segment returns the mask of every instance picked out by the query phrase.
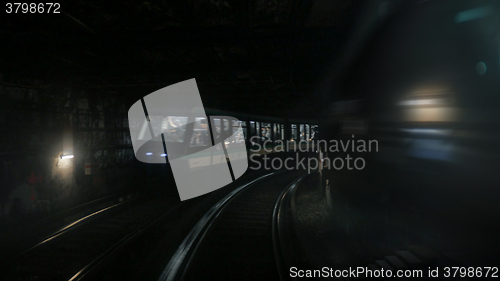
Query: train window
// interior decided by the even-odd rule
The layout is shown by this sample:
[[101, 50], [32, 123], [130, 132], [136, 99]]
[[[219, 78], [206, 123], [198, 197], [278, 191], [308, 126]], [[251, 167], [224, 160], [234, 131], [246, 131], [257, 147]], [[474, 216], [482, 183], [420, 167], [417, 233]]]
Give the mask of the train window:
[[227, 136], [231, 135], [231, 131], [233, 130], [230, 130], [229, 121], [227, 119], [223, 119], [223, 131], [225, 136]]
[[315, 139], [316, 135], [318, 132], [318, 125], [311, 125], [311, 139]]
[[274, 139], [277, 140], [281, 139], [281, 125], [275, 123], [274, 126], [273, 131], [274, 135]]
[[291, 124], [291, 140], [297, 140], [298, 134], [297, 129], [297, 125], [295, 124]]
[[260, 143], [261, 131], [260, 126], [260, 122], [255, 122], [256, 128], [255, 132], [255, 136], [258, 136], [258, 138], [256, 138]]
[[213, 139], [214, 137], [215, 144], [216, 142], [217, 144], [221, 137], [222, 129], [221, 123], [222, 123], [220, 118], [212, 118], [212, 129], [214, 132]]
[[[188, 117], [180, 116], [170, 116], [166, 117], [160, 116], [150, 116], [151, 123], [153, 127], [153, 131], [158, 132], [163, 132], [166, 142], [183, 142], [185, 130], [186, 130], [186, 125], [188, 121]], [[155, 126], [162, 126], [159, 128]]]
[[265, 141], [266, 140], [270, 140], [271, 138], [271, 124], [269, 123], [263, 123], [265, 122], [261, 123], [261, 139]]
[[305, 125], [305, 136], [306, 140], [310, 140], [310, 128], [309, 124], [305, 124], [304, 127]]
[[199, 117], [195, 118], [195, 124], [194, 122], [193, 132], [190, 144], [191, 147], [206, 146], [210, 144], [211, 142], [208, 130], [208, 126], [207, 119], [203, 117]]
[[237, 120], [232, 120], [232, 134], [235, 134], [240, 126], [241, 125], [241, 121]]
[[240, 121], [241, 123], [242, 130], [244, 139], [248, 139], [247, 122], [243, 121]]
[[256, 134], [255, 131], [255, 121], [250, 121], [250, 134], [249, 138], [250, 138]]
[[299, 127], [300, 125], [299, 129], [300, 127], [300, 140], [304, 140], [306, 139], [305, 136], [305, 128], [304, 124], [300, 124]]
[[246, 123], [238, 120], [232, 120], [232, 128], [231, 141], [238, 143], [241, 143], [245, 141], [243, 130], [239, 132], [238, 131], [241, 125]]
[[282, 124], [280, 124], [281, 130], [280, 129], [281, 133], [281, 138], [279, 139], [284, 140], [285, 138], [284, 129], [284, 125]]

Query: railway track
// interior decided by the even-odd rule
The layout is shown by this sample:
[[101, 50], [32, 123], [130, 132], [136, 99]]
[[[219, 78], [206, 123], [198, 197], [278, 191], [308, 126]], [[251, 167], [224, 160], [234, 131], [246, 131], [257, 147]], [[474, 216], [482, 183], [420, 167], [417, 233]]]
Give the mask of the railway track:
[[[218, 279], [231, 279], [236, 274], [248, 277], [243, 279], [268, 278], [277, 279], [280, 271], [277, 266], [285, 264], [283, 253], [287, 256], [288, 243], [283, 237], [283, 223], [288, 215], [289, 195], [303, 172], [292, 172], [288, 171], [265, 175], [239, 187], [232, 191], [210, 209], [194, 227], [181, 244], [162, 274], [159, 280], [188, 280], [204, 278], [214, 274], [221, 274]], [[92, 280], [99, 279], [109, 265], [123, 256], [134, 241], [142, 241], [141, 236], [149, 232], [161, 222], [174, 221], [179, 214], [176, 210], [181, 210], [184, 202], [173, 207], [161, 199], [145, 200], [133, 199], [113, 205], [95, 212], [61, 228], [34, 245], [17, 254], [12, 260], [4, 265], [6, 269], [0, 273], [0, 280]]]
[[195, 226], [172, 257], [160, 276], [159, 281], [190, 280], [205, 280], [209, 279], [226, 280], [278, 280], [287, 261], [283, 261], [283, 254], [289, 253], [289, 242], [282, 233], [286, 210], [290, 206], [283, 200], [289, 200], [289, 195], [304, 173], [299, 171], [287, 171], [263, 176], [233, 191], [211, 208]]
[[124, 202], [105, 208], [75, 222], [53, 233], [35, 245], [15, 256], [9, 268], [3, 272], [3, 280], [85, 280], [93, 270], [101, 266], [104, 261], [121, 247], [126, 245], [143, 231], [167, 215], [182, 204], [177, 205], [174, 209], [163, 200], [157, 199], [143, 202]]
[[[25, 250], [27, 245], [34, 245], [42, 241], [52, 234], [58, 231], [75, 226], [79, 226], [102, 215], [107, 214], [114, 211], [118, 206], [127, 204], [132, 201], [136, 200], [141, 195], [137, 189], [131, 189], [118, 192], [77, 206], [54, 214], [39, 220], [31, 222], [25, 222], [23, 226], [6, 225], [0, 237], [0, 247], [2, 251], [0, 254], [0, 259], [14, 256], [21, 251]], [[103, 212], [104, 209], [108, 209]]]

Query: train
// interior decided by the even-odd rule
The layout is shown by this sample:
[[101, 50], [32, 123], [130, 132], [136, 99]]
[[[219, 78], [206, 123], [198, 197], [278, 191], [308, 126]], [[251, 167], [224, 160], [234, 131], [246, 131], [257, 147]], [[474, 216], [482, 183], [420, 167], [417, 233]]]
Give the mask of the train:
[[[182, 151], [186, 154], [193, 154], [221, 141], [224, 140], [226, 145], [237, 143], [245, 143], [247, 151], [256, 146], [272, 146], [279, 141], [311, 141], [318, 137], [319, 129], [316, 119], [291, 119], [239, 113], [209, 108], [205, 109], [206, 116], [190, 117], [173, 114], [169, 116], [157, 115], [153, 112], [149, 114], [149, 119], [159, 128], [153, 128], [154, 131], [163, 131], [163, 136], [158, 135], [154, 138], [158, 143], [165, 142], [169, 146]], [[144, 148], [137, 152], [148, 156], [148, 163], [163, 163], [168, 162], [168, 150], [161, 145], [157, 145]], [[148, 123], [144, 121], [139, 124], [131, 124], [131, 131], [137, 131], [139, 140], [150, 138], [149, 134]], [[210, 137], [210, 131], [214, 132], [212, 141]]]

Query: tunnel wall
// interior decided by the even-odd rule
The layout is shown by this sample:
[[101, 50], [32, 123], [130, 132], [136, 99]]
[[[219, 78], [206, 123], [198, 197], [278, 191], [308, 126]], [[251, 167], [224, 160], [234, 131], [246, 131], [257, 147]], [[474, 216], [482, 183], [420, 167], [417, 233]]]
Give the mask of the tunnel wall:
[[[0, 105], [0, 126], [2, 133], [0, 137], [0, 169], [1, 173], [0, 186], [0, 217], [10, 218], [20, 215], [46, 214], [62, 209], [126, 188], [130, 185], [130, 178], [139, 171], [133, 167], [135, 160], [131, 146], [128, 126], [126, 101], [115, 96], [101, 95], [97, 92], [86, 91], [67, 86], [56, 86], [33, 80], [23, 80], [5, 81], [1, 80], [0, 91], [3, 101]], [[62, 154], [74, 154], [74, 159], [61, 159]]]

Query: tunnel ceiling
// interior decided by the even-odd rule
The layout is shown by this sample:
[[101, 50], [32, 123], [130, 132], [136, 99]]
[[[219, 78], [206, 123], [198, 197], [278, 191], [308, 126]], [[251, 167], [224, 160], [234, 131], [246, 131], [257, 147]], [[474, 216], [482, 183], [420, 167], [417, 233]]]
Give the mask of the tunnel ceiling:
[[205, 106], [227, 110], [277, 116], [312, 116], [316, 112], [318, 88], [339, 55], [360, 9], [359, 4], [348, 1], [309, 0], [271, 1], [246, 1], [191, 0], [187, 1], [126, 1], [120, 4], [113, 1], [78, 1], [72, 4], [61, 4], [60, 14], [4, 14], [1, 20], [2, 51], [0, 69], [4, 84], [15, 83], [19, 78], [35, 79], [50, 83], [62, 84], [97, 93], [136, 99], [155, 90], [186, 79], [196, 77]]

